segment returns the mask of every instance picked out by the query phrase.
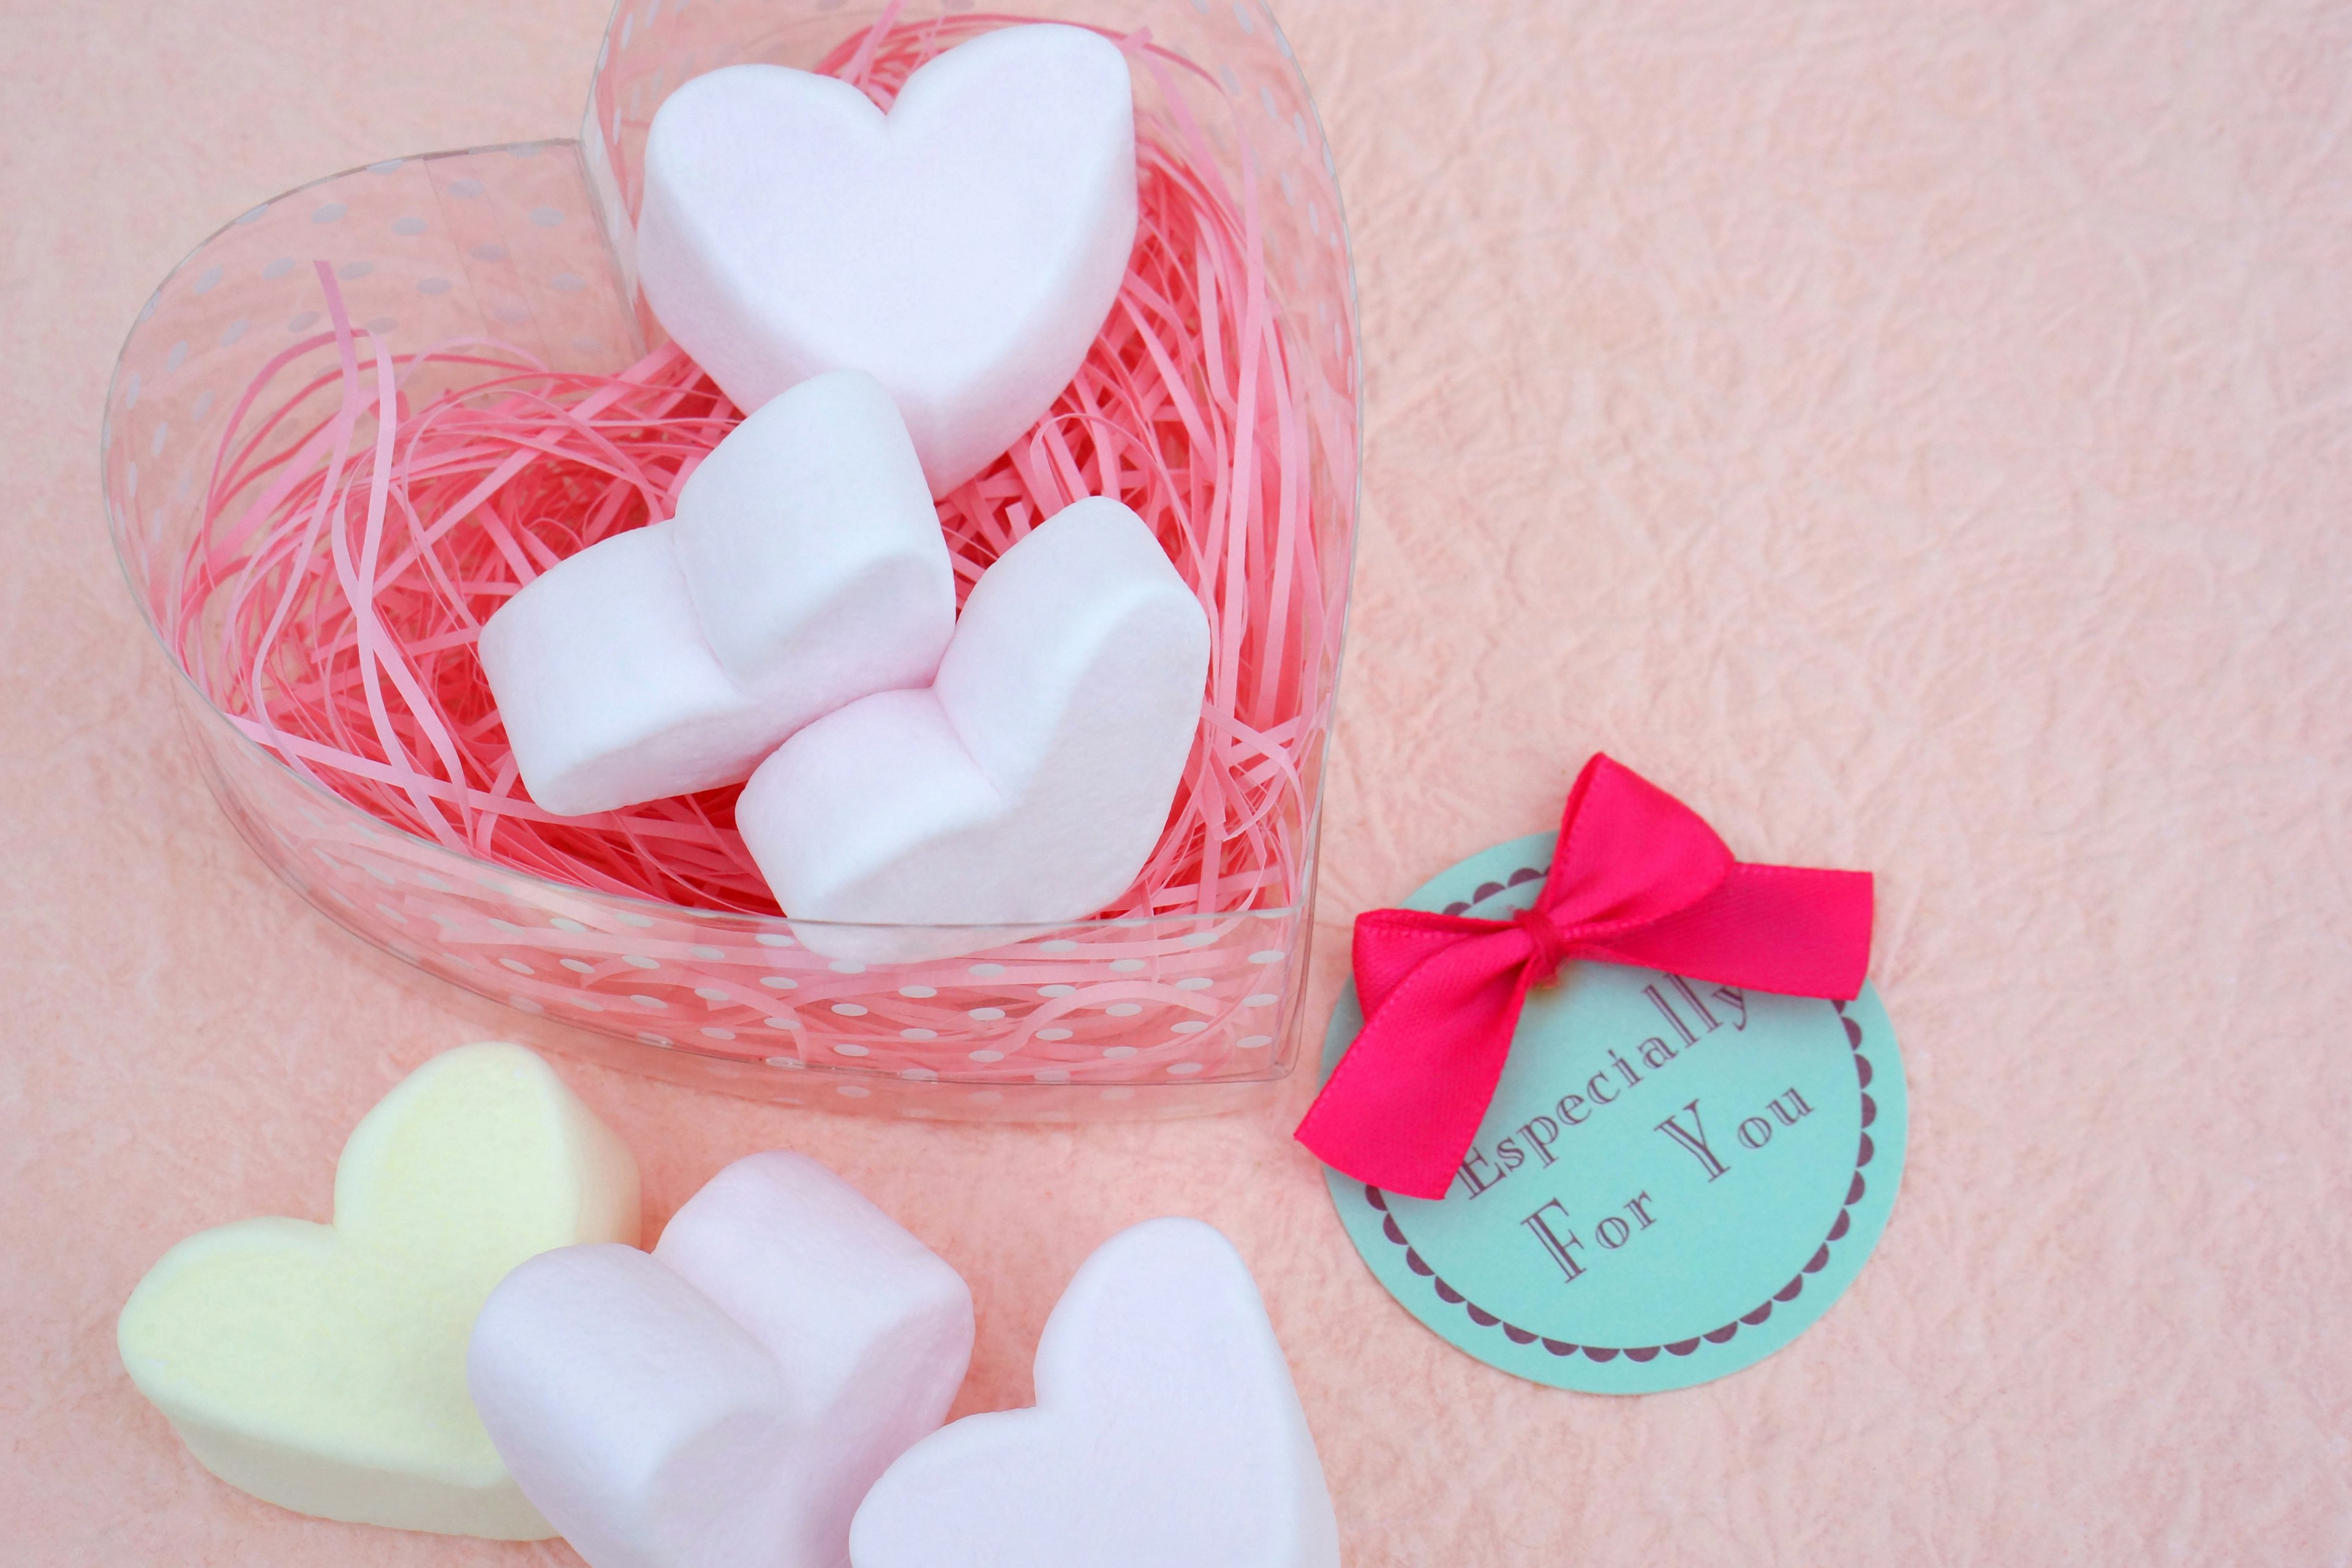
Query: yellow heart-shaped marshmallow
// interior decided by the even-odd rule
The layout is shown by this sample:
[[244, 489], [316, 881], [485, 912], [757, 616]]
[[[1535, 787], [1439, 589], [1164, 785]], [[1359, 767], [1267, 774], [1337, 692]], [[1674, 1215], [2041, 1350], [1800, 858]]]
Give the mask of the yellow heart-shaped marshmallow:
[[487, 1042], [447, 1051], [414, 1072], [361, 1120], [338, 1161], [331, 1226], [269, 1216], [200, 1232], [170, 1249], [136, 1288], [117, 1325], [120, 1352], [131, 1379], [213, 1474], [266, 1500], [324, 1518], [446, 1533], [533, 1541], [554, 1533], [515, 1486], [478, 1417], [466, 1387], [466, 1350], [473, 1321], [500, 1279], [530, 1256], [571, 1245], [638, 1239], [638, 1175], [629, 1152], [536, 1055], [518, 1046]]

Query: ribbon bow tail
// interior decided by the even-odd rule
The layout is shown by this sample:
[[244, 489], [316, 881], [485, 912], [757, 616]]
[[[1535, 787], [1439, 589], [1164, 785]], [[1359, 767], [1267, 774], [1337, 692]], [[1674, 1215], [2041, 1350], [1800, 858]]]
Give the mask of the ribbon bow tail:
[[1758, 991], [1851, 1001], [1866, 981], [1874, 903], [1874, 879], [1867, 872], [1744, 864], [1735, 865], [1712, 894], [1675, 915], [1591, 946], [1591, 956]]
[[1522, 925], [1397, 910], [1372, 911], [1358, 920], [1354, 954], [1367, 1021], [1297, 1131], [1297, 1137], [1324, 1163], [1383, 1189], [1431, 1200], [1443, 1197], [1494, 1095], [1538, 956], [1538, 944]]

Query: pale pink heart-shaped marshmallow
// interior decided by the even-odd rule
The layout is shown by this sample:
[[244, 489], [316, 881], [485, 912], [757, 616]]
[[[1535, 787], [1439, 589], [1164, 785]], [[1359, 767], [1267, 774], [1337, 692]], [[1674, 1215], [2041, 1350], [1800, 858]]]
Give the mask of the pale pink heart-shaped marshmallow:
[[[1097, 497], [1068, 506], [1006, 551], [972, 588], [932, 687], [867, 697], [807, 726], [760, 766], [737, 804], [737, 824], [765, 879], [809, 947], [832, 956], [878, 962], [939, 956], [993, 944], [1005, 926], [1080, 920], [1117, 899], [1141, 868], [1165, 825], [1200, 717], [1211, 646], [1205, 614], [1146, 525], [1122, 503]], [[856, 926], [966, 927], [962, 931], [857, 930]]]
[[813, 374], [850, 366], [874, 374], [898, 401], [936, 495], [973, 476], [1045, 414], [1076, 371], [1114, 302], [1133, 243], [1137, 216], [1132, 90], [1127, 62], [1117, 46], [1083, 28], [1047, 24], [1003, 27], [947, 51], [909, 76], [887, 117], [860, 89], [838, 79], [763, 64], [729, 67], [690, 79], [663, 101], [648, 134], [635, 257], [644, 294], [664, 327], [748, 411]]
[[675, 519], [607, 538], [561, 562], [518, 593], [484, 625], [478, 650], [524, 784], [535, 804], [558, 816], [578, 816], [741, 781], [793, 730], [862, 696], [928, 683], [954, 627], [953, 569], [911, 445], [888, 394], [862, 372], [838, 372], [804, 382], [746, 420], [707, 456], [681, 489]]
[[1200, 1221], [1164, 1217], [1120, 1232], [1087, 1259], [1047, 1321], [1034, 1362], [1035, 1408], [967, 1416], [915, 1444], [887, 1470], [858, 1510], [849, 1541], [855, 1568], [1338, 1568], [1337, 1526], [1324, 1476], [1286, 1362], [1247, 1267], [1223, 1235]]
[[540, 1256], [506, 1277], [475, 1322], [467, 1369], [476, 1409], [520, 1489], [593, 1568], [842, 1568], [850, 1519], [868, 1487], [897, 1455], [940, 1425], [963, 1376], [974, 1335], [971, 1296], [961, 1276], [837, 1176], [801, 1156], [770, 1152], [725, 1169], [674, 1215], [652, 1256], [624, 1246], [574, 1247]]

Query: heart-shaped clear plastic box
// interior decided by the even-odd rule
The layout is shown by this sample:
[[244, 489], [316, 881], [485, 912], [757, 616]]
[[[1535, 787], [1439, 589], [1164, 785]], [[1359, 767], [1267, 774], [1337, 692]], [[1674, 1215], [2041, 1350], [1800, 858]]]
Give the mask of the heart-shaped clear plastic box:
[[[1309, 938], [1322, 768], [1339, 641], [1318, 647], [1298, 785], [1281, 808], [1297, 896], [1276, 908], [1090, 921], [998, 932], [942, 985], [939, 966], [857, 965], [813, 953], [786, 918], [718, 912], [604, 894], [472, 858], [395, 828], [297, 773], [240, 731], [184, 669], [177, 691], [194, 752], [215, 797], [248, 843], [306, 900], [352, 932], [433, 975], [564, 1029], [530, 1028], [530, 1037], [639, 1072], [730, 1092], [829, 1109], [962, 1120], [1192, 1114], [1252, 1103], [1296, 1064]], [[665, 94], [699, 72], [749, 60], [808, 68], [883, 17], [881, 7], [824, 0], [625, 0], [614, 13], [594, 76], [583, 138], [394, 159], [319, 181], [254, 208], [204, 242], [165, 279], [126, 339], [109, 394], [101, 461], [110, 524], [128, 582], [160, 640], [205, 513], [201, 499], [236, 404], [268, 361], [320, 325], [314, 259], [332, 265], [350, 315], [398, 352], [472, 333], [516, 343], [555, 369], [614, 372], [640, 356], [659, 329], [636, 300], [628, 257], [645, 130]], [[1359, 406], [1353, 287], [1331, 158], [1290, 49], [1264, 6], [1237, 0], [1047, 0], [1020, 17], [975, 16], [970, 0], [898, 7], [894, 26], [1060, 20], [1148, 37], [1187, 68], [1136, 75], [1139, 111], [1188, 114], [1227, 182], [1255, 179], [1272, 308], [1289, 356], [1313, 384], [1303, 457], [1306, 505], [1332, 605], [1343, 605], [1356, 517]]]

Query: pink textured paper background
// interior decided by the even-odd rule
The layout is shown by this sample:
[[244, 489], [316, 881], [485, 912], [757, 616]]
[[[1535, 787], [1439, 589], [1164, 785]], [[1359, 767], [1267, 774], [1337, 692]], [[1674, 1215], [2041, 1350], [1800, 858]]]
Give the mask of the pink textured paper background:
[[[1338, 985], [1346, 920], [1477, 847], [1549, 825], [1574, 765], [1601, 747], [1684, 795], [1750, 858], [1877, 868], [1884, 903], [1874, 970], [1905, 1043], [1914, 1110], [1910, 1172], [1882, 1248], [1850, 1296], [1786, 1353], [1719, 1384], [1631, 1401], [1549, 1392], [1486, 1370], [1420, 1329], [1370, 1281], [1287, 1131], [1309, 1086], [1269, 1117], [1144, 1128], [960, 1130], [842, 1121], [715, 1100], [583, 1067], [564, 1072], [640, 1151], [656, 1220], [730, 1158], [782, 1144], [845, 1172], [972, 1278], [982, 1329], [965, 1411], [1025, 1402], [1034, 1335], [1071, 1268], [1111, 1230], [1152, 1214], [1197, 1214], [1228, 1229], [1255, 1267], [1296, 1369], [1356, 1565], [2343, 1561], [2352, 1550], [2352, 1220], [2347, 1220], [2347, 785], [2352, 784], [2352, 14], [2327, 5], [1467, 4], [1292, 0], [1279, 8], [1328, 121], [1359, 252], [1369, 379], [1364, 534], [1326, 844], [1318, 1019]], [[213, 1483], [131, 1391], [112, 1355], [113, 1313], [143, 1268], [181, 1234], [259, 1211], [323, 1215], [333, 1155], [353, 1118], [429, 1052], [491, 1031], [457, 998], [336, 932], [259, 868], [203, 795], [175, 732], [166, 668], [137, 622], [103, 540], [93, 460], [102, 387], [120, 333], [163, 271], [217, 222], [304, 178], [383, 155], [572, 131], [604, 0], [0, 4], [0, 446], [10, 490], [0, 595], [0, 981], [11, 1024], [0, 1058], [0, 1562], [496, 1564], [572, 1561], [564, 1547], [501, 1548], [299, 1521]]]

